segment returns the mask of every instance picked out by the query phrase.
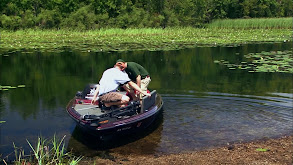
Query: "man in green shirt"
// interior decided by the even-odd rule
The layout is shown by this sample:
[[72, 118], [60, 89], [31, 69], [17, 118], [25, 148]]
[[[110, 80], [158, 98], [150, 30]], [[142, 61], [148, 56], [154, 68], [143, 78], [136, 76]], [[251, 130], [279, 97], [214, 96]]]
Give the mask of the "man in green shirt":
[[[118, 65], [122, 66], [125, 71], [128, 75], [130, 79], [138, 85], [142, 90], [143, 91], [147, 92], [147, 88], [151, 80], [150, 76], [147, 70], [139, 64], [134, 62], [125, 62], [124, 60], [120, 59], [119, 58], [116, 62], [116, 65]], [[140, 92], [139, 97], [137, 93], [137, 92], [133, 90], [134, 89], [129, 86], [128, 85], [126, 90], [128, 90], [133, 98], [133, 99], [138, 100], [138, 98], [142, 99], [143, 96]]]

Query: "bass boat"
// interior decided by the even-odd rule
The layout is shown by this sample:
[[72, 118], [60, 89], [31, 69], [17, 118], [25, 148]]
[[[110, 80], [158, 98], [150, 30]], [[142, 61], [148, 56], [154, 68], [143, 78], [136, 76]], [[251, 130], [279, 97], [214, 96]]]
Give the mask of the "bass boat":
[[141, 101], [130, 101], [129, 104], [124, 107], [112, 107], [106, 110], [101, 103], [97, 105], [91, 104], [95, 91], [99, 89], [99, 84], [88, 84], [82, 92], [80, 91], [77, 92], [75, 97], [68, 103], [66, 109], [70, 117], [75, 121], [76, 121], [78, 126], [87, 132], [92, 135], [97, 136], [101, 139], [106, 136], [111, 136], [119, 134], [124, 134], [136, 132], [145, 129], [152, 124], [162, 110], [163, 108], [163, 102], [161, 96], [154, 90], [150, 92], [151, 96], [147, 96], [143, 97]]

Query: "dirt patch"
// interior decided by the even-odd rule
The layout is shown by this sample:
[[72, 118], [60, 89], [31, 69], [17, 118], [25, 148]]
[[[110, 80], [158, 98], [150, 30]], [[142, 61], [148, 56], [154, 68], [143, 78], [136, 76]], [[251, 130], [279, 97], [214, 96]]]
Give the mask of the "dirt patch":
[[293, 155], [293, 142], [292, 144], [293, 135], [276, 139], [272, 139], [262, 140], [246, 143], [241, 143], [223, 147], [194, 152], [177, 154], [161, 155], [146, 155], [142, 156], [134, 155], [123, 156], [119, 155], [114, 155], [114, 159], [111, 160], [107, 159], [102, 159], [97, 157], [90, 160], [85, 159], [79, 164], [86, 164], [107, 165], [109, 164], [112, 165], [122, 164], [127, 165], [147, 165], [152, 164], [159, 165], [182, 164], [196, 164], [200, 165], [219, 164], [236, 164], [271, 165], [292, 165], [293, 163], [292, 159]]

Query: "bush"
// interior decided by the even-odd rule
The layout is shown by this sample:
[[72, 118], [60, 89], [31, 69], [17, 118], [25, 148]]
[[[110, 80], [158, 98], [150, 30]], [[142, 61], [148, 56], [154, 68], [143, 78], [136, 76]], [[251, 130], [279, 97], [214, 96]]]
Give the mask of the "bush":
[[25, 28], [30, 28], [34, 27], [36, 22], [36, 18], [31, 10], [26, 10], [23, 15], [22, 22], [21, 20], [22, 24], [22, 27]]
[[73, 28], [79, 30], [86, 30], [95, 29], [97, 26], [95, 22], [96, 22], [96, 16], [90, 6], [84, 6], [75, 12], [69, 15], [70, 16], [63, 21], [60, 26], [64, 28], [68, 28], [71, 29]]
[[109, 21], [109, 17], [108, 14], [97, 14], [99, 15], [95, 15], [95, 28], [98, 29], [105, 27], [107, 27], [109, 24], [108, 19]]
[[133, 16], [131, 18], [131, 23], [130, 27], [134, 27], [133, 28], [137, 27], [139, 28], [150, 27], [150, 17], [149, 13], [144, 10], [141, 8], [134, 8], [131, 14], [129, 15]]
[[169, 10], [164, 10], [165, 19], [164, 21], [164, 25], [162, 26], [167, 27], [175, 27], [180, 25], [180, 22], [177, 17], [176, 14], [173, 14], [175, 13]]
[[4, 14], [0, 17], [1, 21], [1, 26], [6, 29], [15, 30], [19, 29], [21, 24], [21, 17], [17, 16], [8, 16]]
[[61, 18], [62, 18], [60, 13], [58, 11], [54, 10], [41, 10], [41, 13], [37, 16], [36, 21], [37, 25], [42, 28], [53, 28], [57, 27], [60, 23], [61, 22]]

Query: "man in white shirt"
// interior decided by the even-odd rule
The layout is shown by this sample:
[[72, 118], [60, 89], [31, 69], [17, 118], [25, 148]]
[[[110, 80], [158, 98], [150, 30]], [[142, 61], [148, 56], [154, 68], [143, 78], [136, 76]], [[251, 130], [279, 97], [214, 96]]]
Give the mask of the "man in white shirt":
[[99, 96], [99, 100], [107, 107], [109, 107], [113, 105], [118, 105], [118, 106], [127, 104], [130, 100], [131, 99], [127, 96], [122, 94], [116, 91], [119, 86], [119, 85], [123, 85], [127, 84], [134, 88], [134, 89], [147, 96], [151, 96], [150, 94], [145, 91], [142, 91], [140, 87], [130, 80], [127, 74], [123, 71], [123, 67], [116, 65], [114, 67], [106, 70], [103, 74], [101, 80], [100, 78], [99, 87], [99, 91], [96, 91], [93, 98], [92, 103], [95, 103], [97, 99], [97, 95]]

